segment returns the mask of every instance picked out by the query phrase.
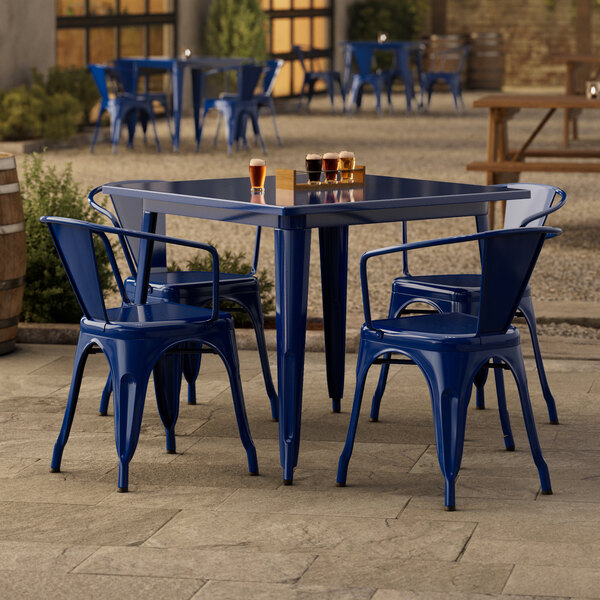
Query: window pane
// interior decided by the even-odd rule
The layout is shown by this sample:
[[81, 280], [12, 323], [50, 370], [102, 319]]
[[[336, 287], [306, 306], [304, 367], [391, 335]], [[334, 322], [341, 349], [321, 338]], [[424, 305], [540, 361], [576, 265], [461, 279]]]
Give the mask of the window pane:
[[119, 11], [123, 14], [141, 14], [145, 13], [145, 0], [120, 0]]
[[171, 25], [153, 25], [149, 27], [149, 56], [172, 56], [174, 51], [173, 47], [174, 35], [174, 27]]
[[89, 0], [89, 14], [101, 16], [102, 15], [112, 15], [116, 14], [116, 0]]
[[56, 61], [57, 65], [62, 67], [75, 66], [85, 66], [85, 29], [58, 29], [56, 33]]
[[271, 6], [271, 0], [261, 0], [261, 6], [263, 10], [270, 10]]
[[271, 23], [272, 31], [272, 50], [273, 54], [291, 52], [291, 20], [288, 18], [284, 18], [280, 19], [273, 19]]
[[293, 43], [297, 45], [306, 46], [311, 46], [311, 37], [310, 18], [306, 17], [302, 18], [295, 18], [293, 21]]
[[116, 59], [116, 28], [94, 28], [89, 30], [89, 60], [93, 63], [103, 63]]
[[56, 12], [57, 16], [74, 16], [85, 15], [85, 0], [56, 0]]
[[145, 56], [145, 27], [134, 27], [122, 27], [120, 30], [120, 56], [126, 57], [129, 56]]
[[287, 10], [291, 8], [291, 0], [272, 0], [272, 9], [275, 10]]
[[315, 17], [312, 22], [313, 28], [313, 47], [319, 49], [327, 49], [331, 47], [330, 28], [330, 19], [327, 17]]
[[149, 0], [149, 13], [169, 13], [174, 11], [173, 0]]
[[[301, 66], [300, 61], [294, 61], [293, 66], [293, 94], [298, 94], [301, 92], [302, 86], [304, 79], [304, 71]], [[318, 88], [315, 86], [315, 90]]]
[[317, 8], [321, 9], [322, 8], [330, 8], [332, 3], [331, 0], [313, 0], [313, 8], [317, 9]]
[[293, 0], [294, 8], [295, 9], [310, 9], [311, 7], [311, 0]]

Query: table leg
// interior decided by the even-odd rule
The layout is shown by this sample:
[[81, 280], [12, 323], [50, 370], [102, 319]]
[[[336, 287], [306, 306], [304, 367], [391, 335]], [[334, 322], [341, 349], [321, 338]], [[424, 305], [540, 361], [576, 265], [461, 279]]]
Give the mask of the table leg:
[[174, 129], [173, 134], [173, 148], [175, 152], [179, 152], [180, 132], [180, 126], [181, 122], [183, 98], [182, 99], [183, 87], [184, 69], [175, 61], [172, 74], [173, 98], [173, 125]]
[[398, 54], [399, 62], [399, 66], [405, 89], [406, 105], [408, 115], [411, 113], [411, 102], [414, 95], [414, 89], [413, 78], [409, 63], [409, 54], [405, 48], [402, 48]]
[[320, 228], [319, 233], [324, 327], [327, 378], [329, 395], [332, 400], [332, 412], [340, 412], [344, 383], [347, 284], [348, 244], [348, 226]]
[[202, 95], [203, 73], [198, 69], [192, 69], [191, 73], [192, 79], [193, 105], [193, 110], [195, 130], [196, 150], [197, 152], [200, 146], [202, 130], [202, 126], [199, 115], [200, 111], [202, 98], [203, 94]]
[[280, 455], [284, 484], [289, 485], [293, 483], [293, 472], [298, 460], [300, 437], [307, 308], [311, 230], [289, 230], [275, 229], [274, 235], [275, 247], [275, 277], [277, 344]]

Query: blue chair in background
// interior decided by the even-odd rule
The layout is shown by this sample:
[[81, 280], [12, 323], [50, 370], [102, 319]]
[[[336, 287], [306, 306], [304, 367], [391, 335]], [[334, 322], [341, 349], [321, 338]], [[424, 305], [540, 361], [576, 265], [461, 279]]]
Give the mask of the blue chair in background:
[[[234, 302], [250, 317], [255, 333], [266, 390], [270, 401], [272, 418], [278, 420], [278, 400], [271, 373], [264, 331], [264, 323], [260, 292], [260, 284], [256, 276], [260, 247], [261, 228], [257, 228], [251, 271], [245, 274], [219, 273], [219, 299]], [[154, 243], [152, 251], [148, 301], [153, 302], [165, 301], [198, 306], [204, 306], [213, 301], [211, 272], [197, 271], [167, 271], [167, 258], [164, 244]], [[91, 206], [110, 220], [113, 226], [134, 230], [140, 230], [142, 226], [143, 212], [142, 202], [137, 199], [112, 195], [111, 199], [116, 215], [99, 204], [94, 198], [103, 189], [99, 187], [89, 192], [88, 201]], [[195, 382], [199, 371], [201, 354], [185, 354], [183, 361], [183, 374], [188, 384], [188, 404], [196, 404], [196, 391]], [[126, 237], [123, 250], [131, 272], [135, 273], [137, 268], [136, 259], [139, 253], [139, 237]], [[112, 387], [112, 379], [109, 374], [102, 396], [99, 413], [106, 416]], [[164, 234], [166, 230], [165, 214], [157, 215], [157, 233]], [[125, 281], [125, 288], [130, 297], [135, 295], [135, 279], [131, 277]]]
[[[428, 108], [430, 104], [431, 97], [435, 84], [441, 82], [448, 84], [453, 97], [455, 108], [457, 113], [465, 112], [462, 96], [462, 84], [461, 79], [466, 62], [470, 47], [467, 45], [446, 49], [433, 53], [429, 57], [429, 66], [426, 71], [423, 67], [423, 52], [419, 53], [418, 59], [420, 75], [421, 97], [421, 107]], [[424, 102], [425, 93], [427, 96], [427, 103], [425, 107]]]
[[[129, 133], [128, 147], [132, 147], [135, 128], [137, 120], [149, 119], [153, 126], [157, 149], [160, 153], [161, 148], [156, 128], [155, 118], [150, 98], [130, 93], [125, 90], [119, 71], [106, 65], [90, 64], [88, 67], [93, 77], [101, 98], [99, 113], [90, 149], [93, 152], [97, 139], [102, 116], [105, 110], [109, 113], [110, 121], [110, 137], [113, 153], [116, 153], [121, 134], [121, 129], [124, 122], [128, 125]], [[110, 80], [111, 89], [109, 92], [109, 84], [106, 79]]]
[[[52, 472], [59, 472], [63, 453], [72, 425], [87, 356], [99, 347], [108, 360], [114, 391], [116, 445], [119, 460], [118, 491], [128, 491], [129, 463], [133, 457], [138, 442], [148, 381], [153, 371], [159, 413], [167, 435], [166, 447], [168, 452], [175, 452], [175, 426], [178, 415], [178, 370], [181, 352], [185, 344], [205, 345], [215, 351], [224, 362], [229, 376], [239, 433], [246, 452], [250, 474], [258, 474], [256, 451], [250, 433], [244, 403], [232, 315], [219, 311], [219, 259], [215, 248], [206, 244], [57, 217], [41, 217], [48, 227], [84, 315], [81, 319], [70, 390], [61, 430], [54, 448], [51, 466]], [[212, 309], [167, 302], [132, 301], [125, 288], [108, 235], [118, 238], [124, 248], [123, 236], [132, 237], [152, 243], [168, 243], [204, 250], [210, 253], [213, 266], [211, 276]], [[95, 238], [99, 240], [108, 257], [122, 301], [118, 308], [106, 308], [98, 274]]]
[[[420, 310], [410, 310], [410, 306], [417, 302], [424, 303], [441, 312], [458, 312], [476, 315], [479, 309], [480, 298], [479, 289], [480, 275], [471, 274], [411, 275], [408, 265], [408, 253], [403, 253], [403, 275], [393, 281], [389, 312], [389, 318], [412, 312], [424, 312]], [[562, 207], [566, 200], [565, 191], [555, 187], [541, 184], [513, 183], [500, 186], [504, 187], [530, 190], [531, 199], [511, 200], [506, 202], [505, 228], [530, 227], [544, 226], [547, 216]], [[520, 300], [517, 314], [524, 316], [529, 329], [540, 382], [549, 413], [550, 423], [557, 424], [558, 418], [555, 401], [548, 385], [537, 335], [535, 314], [529, 285], [527, 285]], [[388, 364], [383, 363], [377, 388], [374, 394], [371, 409], [371, 420], [378, 421], [380, 404], [386, 385], [389, 368]], [[485, 367], [475, 379], [477, 408], [485, 408], [484, 387], [489, 371]], [[500, 404], [504, 401], [504, 390], [502, 370], [495, 370], [496, 385]], [[402, 229], [403, 244], [407, 242], [407, 225], [403, 222]], [[514, 449], [510, 443], [506, 449]]]
[[[526, 430], [533, 457], [538, 470], [543, 494], [552, 494], [549, 472], [540, 448], [530, 401], [518, 330], [511, 323], [545, 239], [562, 233], [559, 229], [546, 227], [522, 227], [515, 229], [495, 230], [466, 236], [411, 243], [366, 252], [361, 259], [360, 269], [365, 321], [362, 327], [357, 363], [355, 396], [346, 442], [339, 461], [337, 480], [339, 487], [346, 484], [348, 465], [352, 452], [367, 372], [372, 363], [399, 363], [414, 362], [423, 372], [430, 391], [438, 459], [445, 481], [445, 505], [447, 510], [455, 509], [455, 481], [460, 467], [464, 443], [466, 419], [473, 381], [483, 366], [493, 359], [496, 366], [505, 365], [514, 375], [519, 393]], [[455, 312], [372, 320], [367, 277], [367, 261], [373, 257], [431, 247], [442, 247], [463, 242], [479, 242], [481, 251], [480, 300], [477, 316]], [[513, 439], [506, 404], [500, 408], [501, 424], [505, 438]], [[393, 354], [403, 355], [401, 359], [389, 358]]]
[[[239, 147], [240, 139], [246, 145], [245, 129], [248, 117], [251, 120], [255, 136], [260, 143], [263, 153], [267, 151], [260, 130], [258, 116], [258, 98], [255, 94], [255, 89], [263, 71], [263, 67], [258, 65], [244, 65], [238, 69], [238, 94], [230, 96], [226, 95], [219, 98], [209, 98], [204, 101], [201, 129], [203, 129], [205, 118], [209, 110], [214, 109], [218, 110], [225, 120], [228, 154], [231, 154], [234, 140]], [[200, 142], [198, 138], [197, 145], [197, 150]]]
[[342, 84], [340, 72], [333, 70], [324, 70], [318, 71], [308, 70], [305, 58], [304, 53], [300, 46], [294, 45], [293, 50], [301, 66], [304, 73], [304, 77], [302, 85], [300, 98], [298, 104], [297, 110], [300, 111], [304, 98], [306, 98], [306, 108], [308, 109], [314, 93], [315, 84], [319, 81], [323, 81], [325, 85], [330, 99], [332, 111], [334, 110], [334, 93], [335, 95], [334, 83], [338, 85], [342, 99], [342, 106], [345, 106], [345, 90]]
[[[354, 44], [348, 43], [345, 51], [352, 53], [358, 72], [353, 74], [351, 78], [349, 97], [349, 107], [355, 106], [357, 111], [360, 107], [362, 102], [363, 89], [365, 85], [370, 85], [373, 89], [376, 100], [376, 109], [379, 115], [381, 115], [381, 96], [386, 85], [389, 79], [389, 75], [383, 71], [377, 72], [372, 70], [373, 64], [374, 52], [377, 47], [376, 45], [361, 43]], [[388, 94], [388, 99], [389, 105], [391, 108], [391, 94]]]
[[411, 105], [412, 101], [415, 97], [414, 80], [411, 68], [411, 59], [414, 59], [417, 69], [418, 80], [420, 81], [420, 63], [418, 60], [418, 53], [422, 51], [424, 45], [415, 43], [410, 45], [404, 44], [394, 47], [394, 61], [390, 70], [384, 72], [387, 91], [388, 102], [391, 108], [392, 104], [391, 98], [394, 83], [398, 78], [402, 81], [405, 87], [406, 107], [407, 113], [411, 113]]

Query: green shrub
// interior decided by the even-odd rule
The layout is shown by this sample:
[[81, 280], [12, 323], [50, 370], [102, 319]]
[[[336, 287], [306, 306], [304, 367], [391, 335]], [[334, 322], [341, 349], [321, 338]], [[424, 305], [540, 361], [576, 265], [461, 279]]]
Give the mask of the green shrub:
[[[43, 155], [33, 154], [25, 158], [23, 183], [21, 191], [25, 218], [27, 249], [26, 277], [22, 317], [24, 321], [45, 322], [77, 322], [81, 317], [82, 312], [73, 292], [46, 225], [40, 223], [39, 218], [44, 215], [54, 215], [98, 222], [98, 213], [91, 208], [84, 199], [84, 195], [77, 184], [73, 180], [71, 163], [68, 164], [62, 173], [57, 173], [56, 167], [44, 166]], [[105, 289], [111, 289], [112, 277], [106, 254], [99, 243], [98, 249], [100, 281]]]
[[[245, 252], [235, 253], [227, 250], [219, 254], [219, 267], [221, 273], [250, 273], [251, 265], [247, 262]], [[275, 310], [274, 283], [269, 277], [267, 270], [263, 269], [256, 274], [260, 284], [262, 310], [264, 315], [271, 314]], [[191, 259], [186, 264], [187, 270], [200, 271], [212, 271], [212, 261], [210, 255], [204, 251]], [[251, 327], [252, 323], [246, 312], [233, 312], [235, 325], [239, 327]], [[239, 306], [232, 302], [224, 301], [219, 304], [222, 310], [228, 311]], [[171, 272], [183, 270], [173, 261], [168, 268]], [[216, 247], [214, 243], [208, 243]]]
[[207, 54], [218, 56], [232, 56], [249, 57], [261, 60], [267, 57], [266, 41], [267, 25], [267, 17], [260, 5], [259, 0], [215, 0], [211, 5], [207, 21], [205, 50]]
[[30, 86], [20, 86], [7, 91], [3, 95], [0, 102], [0, 139], [15, 140], [43, 137], [50, 139], [67, 139], [76, 132], [82, 109], [80, 104], [72, 95], [65, 93], [59, 93], [48, 95], [44, 87], [37, 82]]
[[85, 67], [61, 67], [55, 66], [49, 69], [46, 83], [38, 71], [34, 67], [33, 72], [34, 80], [44, 86], [47, 94], [51, 96], [55, 94], [65, 93], [69, 94], [78, 100], [82, 107], [79, 120], [77, 125], [85, 125], [89, 123], [89, 116], [92, 109], [100, 97], [91, 74]]
[[[383, 32], [387, 34], [390, 41], [410, 40], [415, 38], [419, 32], [419, 23], [420, 17], [427, 8], [429, 3], [425, 0], [367, 0], [351, 4], [348, 8], [349, 27], [348, 39], [358, 41], [376, 41], [379, 32]], [[375, 57], [379, 68], [389, 68], [393, 59], [390, 52], [378, 52]]]

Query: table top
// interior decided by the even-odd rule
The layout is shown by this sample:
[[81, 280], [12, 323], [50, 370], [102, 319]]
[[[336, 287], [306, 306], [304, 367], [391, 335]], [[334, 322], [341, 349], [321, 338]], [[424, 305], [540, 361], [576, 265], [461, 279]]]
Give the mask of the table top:
[[165, 181], [119, 182], [102, 185], [105, 194], [143, 199], [147, 211], [259, 225], [283, 229], [301, 229], [395, 221], [486, 214], [489, 201], [524, 198], [529, 198], [529, 191], [501, 187], [367, 175], [364, 186], [339, 190], [328, 189], [324, 186], [315, 186], [315, 191], [297, 191], [277, 189], [274, 175], [266, 178], [264, 195], [251, 194], [248, 177], [186, 181]]
[[576, 63], [581, 63], [600, 64], [600, 55], [566, 55], [557, 57], [556, 62]]
[[492, 94], [476, 99], [473, 103], [473, 107], [478, 108], [590, 108], [600, 108], [600, 100], [594, 100], [588, 99], [585, 95], [549, 94], [519, 94], [497, 93]]
[[166, 57], [152, 56], [154, 57], [127, 57], [119, 59], [121, 61], [133, 62], [142, 67], [150, 67], [170, 69], [176, 64], [193, 68], [204, 68], [235, 67], [255, 61], [251, 58], [237, 57], [201, 56], [191, 56], [190, 58]]

